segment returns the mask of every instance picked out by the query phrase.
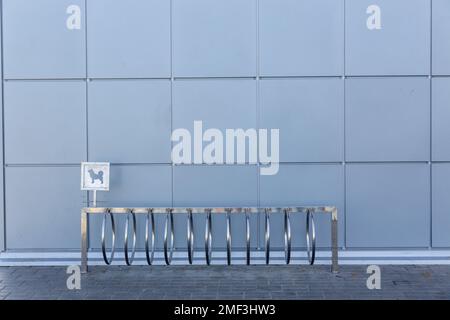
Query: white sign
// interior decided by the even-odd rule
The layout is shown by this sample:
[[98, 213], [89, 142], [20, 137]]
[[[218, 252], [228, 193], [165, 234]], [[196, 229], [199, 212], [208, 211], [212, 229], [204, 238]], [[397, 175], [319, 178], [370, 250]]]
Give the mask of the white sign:
[[110, 165], [109, 163], [89, 162], [82, 162], [81, 165], [81, 190], [90, 190], [109, 191], [109, 171]]

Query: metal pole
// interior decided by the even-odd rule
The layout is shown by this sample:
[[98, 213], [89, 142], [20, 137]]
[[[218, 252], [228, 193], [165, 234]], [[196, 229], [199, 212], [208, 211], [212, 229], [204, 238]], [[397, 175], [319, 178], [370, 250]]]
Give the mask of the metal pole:
[[338, 217], [337, 208], [333, 208], [331, 215], [331, 224], [332, 244], [332, 272], [336, 274], [339, 270], [338, 263]]
[[97, 190], [93, 190], [93, 207], [97, 207]]
[[87, 273], [88, 269], [87, 260], [87, 245], [88, 247], [87, 241], [87, 237], [88, 221], [87, 223], [88, 217], [88, 213], [84, 210], [82, 210], [81, 213], [81, 272], [83, 273]]

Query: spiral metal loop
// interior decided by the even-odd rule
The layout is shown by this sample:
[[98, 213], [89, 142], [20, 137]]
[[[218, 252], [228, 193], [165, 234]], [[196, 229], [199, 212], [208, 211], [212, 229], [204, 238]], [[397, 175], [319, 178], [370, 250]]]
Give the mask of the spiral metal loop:
[[[248, 208], [227, 208], [92, 208], [84, 209], [82, 217], [82, 225], [87, 213], [103, 214], [101, 237], [102, 254], [104, 262], [108, 265], [112, 264], [115, 252], [116, 229], [114, 215], [122, 214], [126, 216], [124, 239], [124, 256], [126, 265], [132, 265], [135, 258], [137, 238], [137, 221], [136, 214], [146, 214], [145, 239], [145, 252], [148, 265], [153, 265], [155, 253], [155, 233], [156, 227], [154, 214], [166, 214], [164, 229], [164, 258], [167, 265], [172, 263], [175, 246], [174, 214], [187, 214], [187, 253], [189, 265], [194, 263], [194, 214], [206, 213], [205, 230], [205, 254], [206, 264], [210, 266], [212, 259], [212, 214], [226, 214], [226, 244], [227, 264], [231, 266], [232, 258], [232, 215], [236, 213], [245, 213], [246, 264], [251, 265], [251, 236], [250, 213], [264, 213], [264, 244], [265, 264], [270, 265], [270, 222], [271, 214], [284, 213], [284, 256], [286, 264], [290, 264], [292, 255], [292, 237], [291, 214], [296, 213], [306, 213], [306, 244], [308, 263], [314, 265], [316, 254], [316, 235], [314, 213], [323, 211], [332, 213], [332, 222], [337, 222], [337, 215], [335, 207], [318, 207]], [[111, 249], [107, 251], [106, 236], [107, 222], [109, 216], [112, 234]], [[333, 270], [337, 270], [337, 249], [332, 252], [333, 262]], [[337, 248], [337, 241], [335, 236], [333, 240], [333, 248]], [[87, 241], [83, 240], [84, 247], [87, 248]], [[336, 226], [331, 233], [337, 234]], [[82, 258], [86, 259], [87, 253]]]
[[205, 256], [207, 265], [210, 265], [211, 261], [212, 249], [212, 225], [211, 210], [206, 210], [207, 214], [206, 218], [205, 235]]
[[270, 210], [266, 209], [265, 212], [265, 254], [266, 264], [269, 264], [270, 260]]
[[194, 234], [193, 217], [192, 210], [188, 209], [187, 228], [187, 240], [188, 256], [189, 264], [193, 264], [194, 250]]
[[[136, 217], [134, 213], [128, 213], [127, 216], [125, 227], [124, 244], [124, 253], [125, 261], [127, 265], [131, 265], [133, 262], [135, 254], [136, 248], [136, 228], [137, 230], [136, 221]], [[128, 241], [128, 233], [130, 221], [130, 215], [132, 218], [132, 250], [131, 257], [129, 256]]]
[[246, 264], [249, 265], [250, 265], [250, 248], [250, 219], [248, 210], [245, 211], [246, 227]]
[[285, 254], [285, 258], [286, 264], [290, 264], [291, 254], [291, 229], [290, 214], [289, 210], [284, 210], [284, 234]]
[[155, 247], [155, 226], [154, 215], [152, 211], [151, 211], [147, 214], [146, 221], [145, 242], [145, 248], [146, 258], [148, 265], [152, 265], [153, 263]]
[[[104, 213], [103, 217], [101, 234], [102, 252], [104, 262], [109, 266], [112, 262], [114, 258], [115, 248], [115, 226], [114, 217], [112, 213]], [[106, 242], [105, 238], [106, 230], [106, 221], [108, 216], [110, 217], [111, 225], [112, 237], [111, 252], [109, 258], [108, 257], [106, 251]]]
[[226, 217], [226, 224], [227, 228], [226, 233], [227, 251], [227, 264], [230, 265], [231, 265], [231, 256], [232, 244], [231, 225], [231, 210], [227, 210]]
[[[170, 265], [172, 261], [174, 249], [174, 221], [173, 214], [172, 210], [168, 210], [166, 216], [165, 224], [164, 239], [164, 255], [165, 261], [167, 265]], [[170, 249], [169, 246], [169, 236], [170, 238]]]
[[[307, 252], [308, 260], [310, 265], [314, 264], [316, 248], [316, 242], [315, 225], [314, 221], [313, 212], [309, 210], [308, 209], [306, 216], [306, 232]], [[310, 228], [311, 230], [311, 236], [310, 233]]]

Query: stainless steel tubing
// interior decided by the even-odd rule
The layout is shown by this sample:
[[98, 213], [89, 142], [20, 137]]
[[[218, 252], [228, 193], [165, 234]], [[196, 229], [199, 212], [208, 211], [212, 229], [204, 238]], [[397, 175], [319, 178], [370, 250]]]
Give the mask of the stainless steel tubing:
[[[146, 221], [145, 242], [146, 261], [147, 260], [148, 265], [152, 265], [154, 256], [155, 246], [155, 226], [154, 215], [152, 209], [149, 210], [151, 211], [147, 214]], [[151, 244], [148, 242], [151, 241]], [[151, 227], [150, 229], [150, 225], [151, 223]]]
[[246, 261], [247, 265], [250, 265], [250, 223], [249, 210], [245, 210], [246, 226]]
[[[134, 213], [129, 213], [128, 212], [125, 226], [124, 245], [124, 253], [125, 261], [127, 265], [131, 265], [133, 262], [135, 254], [136, 246], [136, 217]], [[130, 220], [130, 215], [132, 218], [132, 250], [131, 257], [129, 257], [128, 242], [128, 232]]]
[[266, 264], [269, 264], [270, 256], [270, 209], [265, 209], [265, 252]]
[[[172, 209], [168, 209], [167, 211], [165, 223], [164, 240], [164, 255], [165, 261], [167, 265], [170, 265], [172, 260], [174, 248], [174, 221]], [[168, 238], [170, 237], [170, 249], [168, 243], [169, 239]], [[169, 227], [170, 229], [170, 236], [169, 234]]]
[[210, 265], [211, 261], [212, 249], [212, 226], [211, 209], [206, 209], [206, 214], [207, 214], [206, 218], [205, 237], [205, 253], [206, 261], [207, 265]]
[[[331, 253], [332, 271], [337, 273], [339, 268], [338, 259], [338, 209], [334, 206], [298, 206], [296, 207], [248, 207], [244, 208], [240, 207], [227, 208], [219, 207], [215, 208], [195, 207], [185, 208], [149, 207], [89, 207], [81, 209], [81, 271], [85, 274], [88, 270], [88, 221], [89, 215], [103, 215], [101, 235], [102, 256], [107, 265], [112, 264], [115, 255], [116, 228], [114, 219], [119, 215], [126, 215], [125, 244], [125, 260], [128, 265], [132, 264], [135, 256], [136, 246], [136, 214], [146, 214], [146, 225], [145, 246], [147, 262], [150, 265], [154, 263], [154, 253], [156, 249], [155, 236], [156, 225], [154, 219], [154, 214], [166, 214], [166, 219], [164, 237], [164, 255], [166, 264], [170, 264], [175, 250], [174, 233], [174, 214], [183, 214], [188, 213], [188, 231], [187, 238], [189, 263], [193, 264], [194, 254], [194, 231], [193, 220], [194, 214], [206, 214], [205, 243], [205, 250], [206, 264], [210, 265], [212, 260], [212, 214], [220, 214], [227, 213], [227, 254], [228, 264], [231, 264], [232, 243], [231, 222], [231, 215], [235, 213], [245, 213], [246, 235], [246, 262], [248, 266], [251, 262], [250, 219], [252, 213], [265, 214], [265, 220], [264, 247], [266, 264], [270, 264], [270, 214], [284, 213], [284, 247], [286, 264], [290, 263], [292, 256], [292, 234], [291, 217], [293, 213], [306, 213], [306, 230], [307, 256], [309, 264], [314, 265], [316, 254], [316, 235], [314, 215], [324, 213], [331, 215]], [[109, 228], [108, 223], [111, 223], [112, 238], [111, 249], [107, 248], [106, 234]], [[132, 227], [133, 247], [129, 253], [129, 239], [131, 226]], [[130, 217], [133, 221], [130, 227]]]
[[284, 209], [284, 234], [285, 254], [285, 258], [286, 264], [290, 264], [291, 252], [291, 229], [290, 216], [290, 212], [288, 209]]
[[[102, 248], [102, 252], [103, 258], [106, 264], [109, 265], [112, 263], [114, 257], [115, 249], [115, 224], [113, 214], [108, 212], [109, 213], [104, 213], [103, 217], [101, 235]], [[106, 242], [105, 238], [106, 230], [106, 224], [107, 217], [108, 215], [110, 217], [111, 225], [112, 236], [111, 251], [109, 259], [106, 252]]]
[[226, 212], [226, 232], [227, 252], [227, 264], [230, 265], [231, 265], [231, 256], [232, 244], [231, 225], [231, 209], [227, 209]]
[[194, 250], [194, 236], [193, 217], [192, 210], [188, 208], [187, 229], [187, 240], [188, 256], [189, 264], [193, 264]]
[[[314, 222], [313, 212], [312, 211], [308, 209], [307, 211], [306, 218], [306, 232], [307, 252], [308, 260], [311, 266], [314, 264], [316, 247], [315, 223]], [[311, 230], [311, 236], [310, 233], [310, 228]]]

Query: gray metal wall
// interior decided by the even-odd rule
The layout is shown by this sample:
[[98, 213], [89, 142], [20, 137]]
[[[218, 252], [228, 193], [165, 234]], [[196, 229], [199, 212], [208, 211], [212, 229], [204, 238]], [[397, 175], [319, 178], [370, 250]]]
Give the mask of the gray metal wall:
[[[294, 204], [339, 206], [339, 244], [348, 248], [432, 248], [450, 247], [450, 147], [450, 0], [444, 0], [107, 0], [2, 0], [3, 119], [4, 155], [4, 213], [0, 215], [0, 246], [8, 250], [79, 249], [80, 208], [86, 204], [87, 194], [80, 191], [79, 163], [84, 160], [112, 162], [110, 192], [99, 194], [104, 206], [268, 206]], [[194, 120], [203, 120], [205, 128], [280, 128], [280, 170], [276, 176], [260, 176], [257, 165], [216, 166], [172, 166], [170, 162], [170, 130], [181, 127], [191, 128]], [[73, 3], [81, 8], [81, 30], [66, 29], [67, 7]], [[381, 30], [368, 30], [366, 8], [373, 4], [381, 7]], [[319, 244], [327, 247], [330, 242], [328, 217], [317, 217]], [[304, 246], [304, 220], [298, 216], [294, 218], [294, 246]], [[215, 247], [225, 247], [225, 234], [223, 217], [215, 217]], [[242, 217], [234, 217], [235, 247], [244, 246]], [[282, 219], [276, 216], [273, 228], [273, 246], [282, 247]], [[252, 219], [253, 245], [262, 244], [262, 219]], [[177, 246], [185, 247], [185, 217], [177, 217]], [[91, 247], [99, 247], [99, 220], [91, 219]], [[200, 216], [195, 222], [201, 236], [204, 222]]]

